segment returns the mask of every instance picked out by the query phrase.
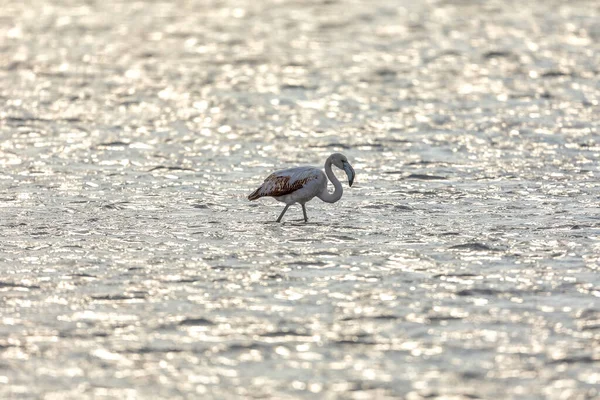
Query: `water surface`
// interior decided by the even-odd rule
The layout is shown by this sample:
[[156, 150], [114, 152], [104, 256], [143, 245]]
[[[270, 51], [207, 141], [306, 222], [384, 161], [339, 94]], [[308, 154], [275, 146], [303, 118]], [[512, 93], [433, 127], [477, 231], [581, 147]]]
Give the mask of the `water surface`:
[[[4, 1], [0, 31], [0, 397], [26, 399], [138, 398], [479, 399], [591, 399], [599, 396], [600, 322], [599, 102], [600, 12], [597, 2], [359, 1], [79, 1]], [[321, 165], [334, 150], [348, 155], [358, 175], [339, 203], [309, 202], [309, 223], [304, 225], [300, 207], [289, 209], [283, 224], [274, 223], [283, 206], [269, 198], [250, 203], [245, 198], [272, 170], [299, 165]]]

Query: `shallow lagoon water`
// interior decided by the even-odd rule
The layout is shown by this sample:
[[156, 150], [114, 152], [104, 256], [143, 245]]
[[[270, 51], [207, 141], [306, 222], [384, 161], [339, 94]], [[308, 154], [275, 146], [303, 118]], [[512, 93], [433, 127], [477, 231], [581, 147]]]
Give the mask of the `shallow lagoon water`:
[[[279, 1], [33, 1], [27, 3], [4, 1], [0, 18], [0, 310], [0, 397], [21, 399], [142, 398], [329, 398], [333, 399], [436, 398], [592, 399], [598, 396], [600, 349], [600, 246], [599, 121], [600, 10], [594, 1], [517, 3], [513, 2]], [[274, 223], [283, 205], [269, 199], [249, 203], [245, 197], [273, 170], [294, 165], [321, 165], [333, 151], [344, 151], [358, 172], [355, 183], [337, 204], [308, 203], [310, 223], [303, 224], [300, 207], [289, 209], [283, 224]]]

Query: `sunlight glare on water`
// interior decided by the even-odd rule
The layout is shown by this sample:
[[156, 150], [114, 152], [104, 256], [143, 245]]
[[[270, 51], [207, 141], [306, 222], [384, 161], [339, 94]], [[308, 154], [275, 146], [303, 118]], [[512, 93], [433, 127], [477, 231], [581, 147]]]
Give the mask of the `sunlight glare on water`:
[[[599, 396], [600, 324], [599, 121], [600, 9], [591, 1], [521, 3], [461, 1], [206, 1], [168, 2], [7, 0], [0, 18], [0, 245], [0, 397], [25, 399], [140, 398], [305, 398], [352, 399], [499, 398], [591, 399]], [[300, 207], [291, 207], [281, 225], [274, 222], [284, 206], [269, 198], [249, 203], [246, 198], [273, 170], [300, 165], [321, 165], [333, 151], [347, 155], [358, 175], [351, 189], [343, 179], [344, 197], [338, 203], [308, 202], [309, 224], [304, 224]]]

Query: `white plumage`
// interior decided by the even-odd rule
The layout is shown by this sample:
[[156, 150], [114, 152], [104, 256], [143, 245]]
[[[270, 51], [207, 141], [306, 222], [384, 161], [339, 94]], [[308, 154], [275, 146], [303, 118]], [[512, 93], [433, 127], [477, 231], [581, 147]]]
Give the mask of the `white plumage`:
[[[352, 186], [355, 174], [353, 169], [344, 155], [339, 153], [334, 153], [328, 157], [325, 163], [325, 173], [319, 168], [307, 166], [293, 168], [277, 171], [267, 177], [261, 186], [248, 196], [248, 200], [255, 200], [261, 197], [269, 196], [274, 198], [279, 201], [284, 202], [286, 205], [276, 222], [280, 221], [290, 205], [297, 203], [301, 204], [303, 211], [305, 223], [308, 220], [305, 203], [317, 197], [326, 202], [334, 203], [341, 198], [343, 191], [341, 184], [332, 171], [332, 164], [346, 172], [349, 182], [349, 186]], [[328, 192], [327, 187], [328, 177], [334, 186], [335, 190], [331, 193]]]

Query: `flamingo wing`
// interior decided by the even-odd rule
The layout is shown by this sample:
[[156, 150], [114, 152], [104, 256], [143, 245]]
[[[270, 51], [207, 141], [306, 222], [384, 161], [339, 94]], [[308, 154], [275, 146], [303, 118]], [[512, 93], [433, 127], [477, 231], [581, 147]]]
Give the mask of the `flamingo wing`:
[[261, 197], [267, 196], [276, 197], [283, 196], [292, 193], [301, 188], [309, 182], [320, 178], [323, 173], [320, 169], [312, 167], [298, 167], [275, 172], [267, 177], [261, 186], [248, 196], [248, 200], [255, 200]]

